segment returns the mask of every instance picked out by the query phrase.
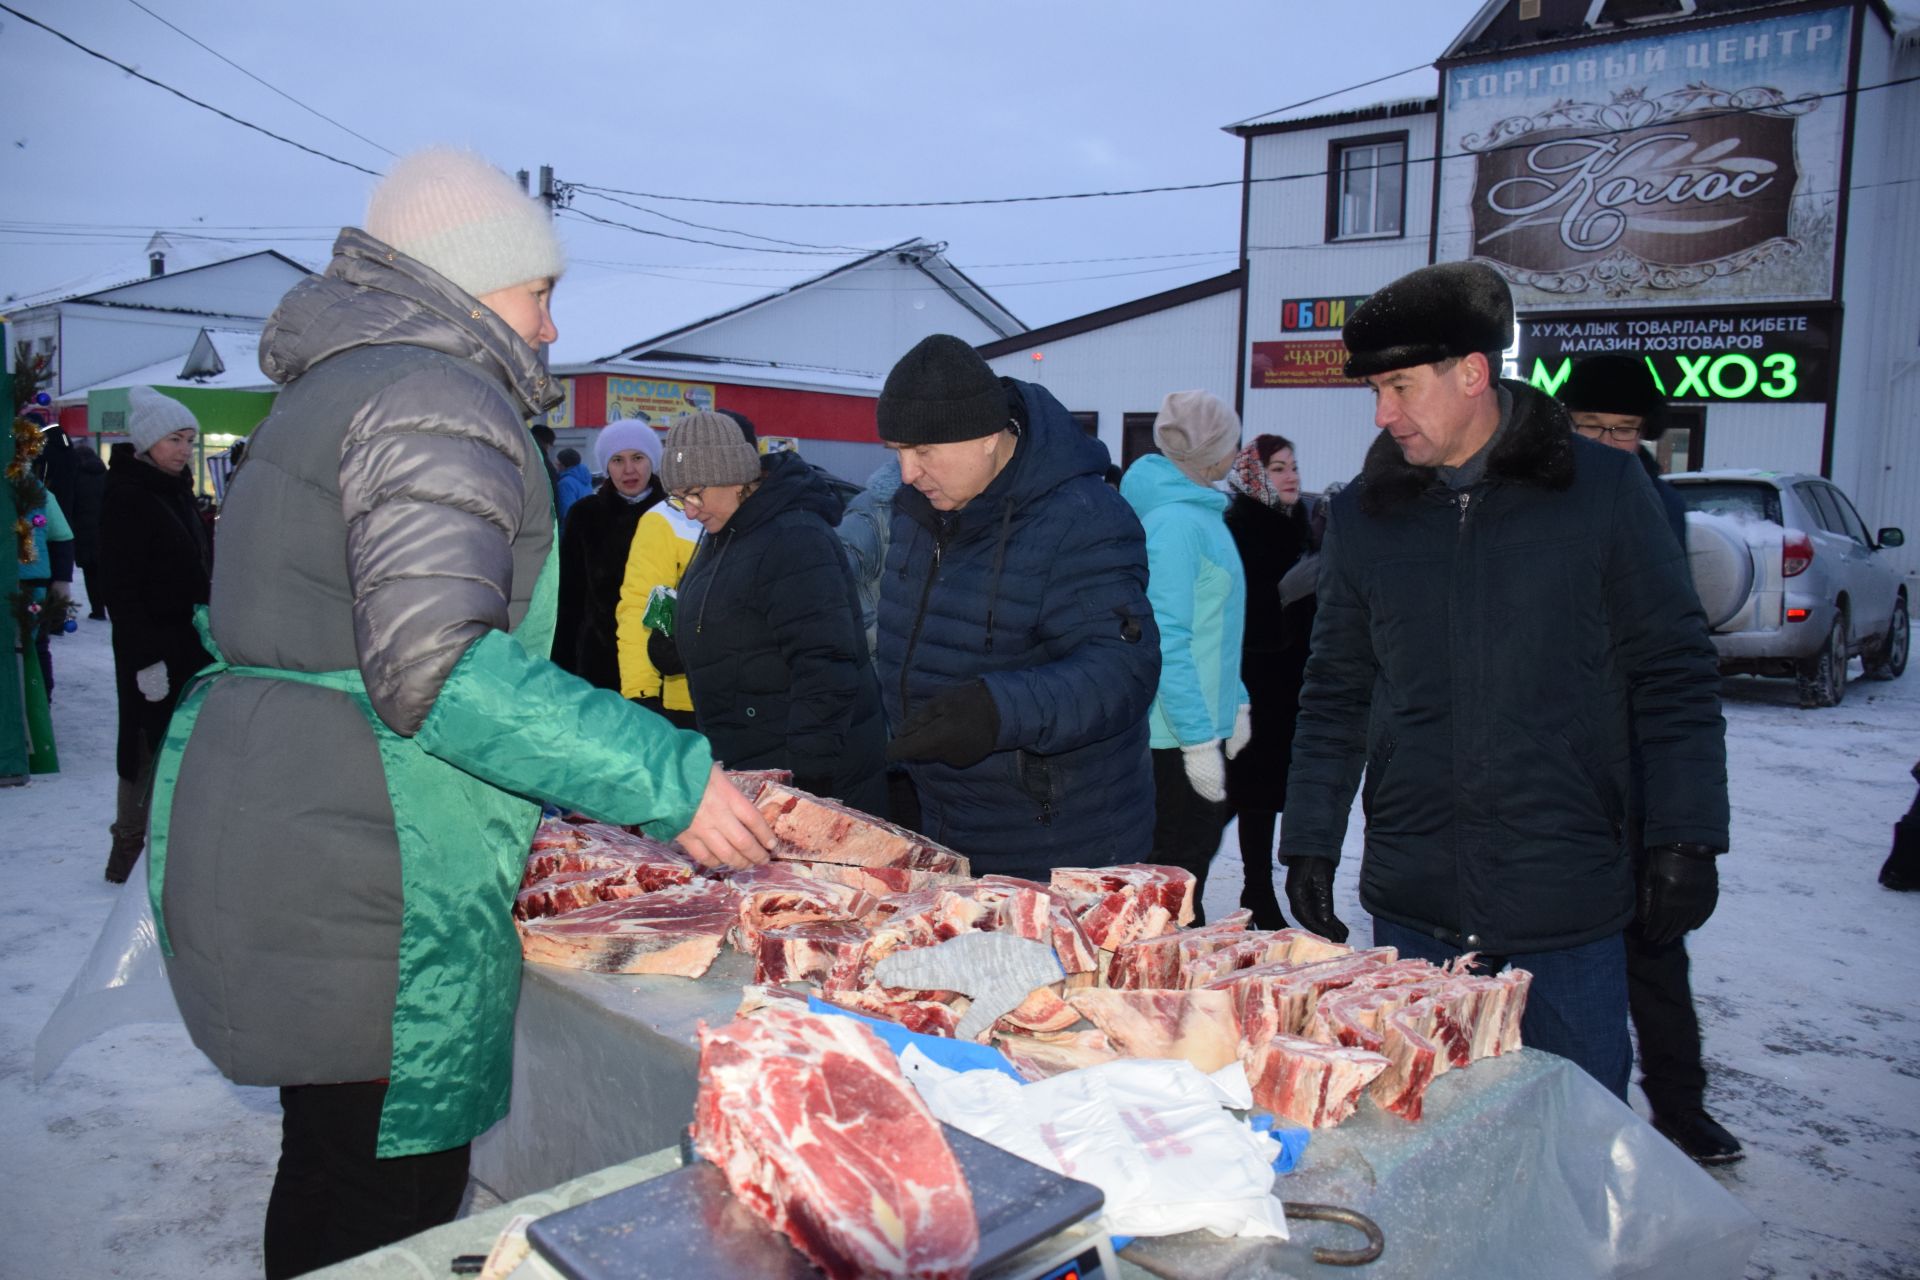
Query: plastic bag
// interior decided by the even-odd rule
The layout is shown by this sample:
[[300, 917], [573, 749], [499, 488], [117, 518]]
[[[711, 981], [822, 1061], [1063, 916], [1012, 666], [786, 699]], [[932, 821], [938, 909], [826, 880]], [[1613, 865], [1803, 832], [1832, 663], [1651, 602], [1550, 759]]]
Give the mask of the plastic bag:
[[164, 970], [143, 867], [121, 891], [91, 951], [35, 1040], [33, 1077], [36, 1084], [46, 1079], [77, 1046], [108, 1029], [132, 1023], [178, 1021], [180, 1014]]
[[937, 1118], [1039, 1165], [1098, 1186], [1106, 1196], [1105, 1225], [1114, 1236], [1163, 1236], [1204, 1228], [1217, 1235], [1287, 1238], [1283, 1204], [1272, 1194], [1279, 1143], [1226, 1111], [1253, 1104], [1243, 1068], [1236, 1062], [1208, 1076], [1183, 1060], [1119, 1060], [1022, 1085], [996, 1071], [952, 1072], [910, 1049], [902, 1054], [901, 1066]]

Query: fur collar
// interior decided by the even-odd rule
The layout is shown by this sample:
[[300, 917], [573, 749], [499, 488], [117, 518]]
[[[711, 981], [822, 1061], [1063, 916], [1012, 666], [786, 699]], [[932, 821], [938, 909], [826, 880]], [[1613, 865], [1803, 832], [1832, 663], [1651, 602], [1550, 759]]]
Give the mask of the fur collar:
[[[1513, 380], [1501, 380], [1512, 400], [1512, 416], [1487, 462], [1487, 480], [1528, 485], [1555, 491], [1565, 490], [1574, 482], [1575, 462], [1570, 419], [1558, 403], [1532, 387]], [[1382, 431], [1370, 448], [1357, 484], [1360, 509], [1372, 516], [1405, 503], [1439, 483], [1436, 468], [1410, 466], [1389, 434]]]

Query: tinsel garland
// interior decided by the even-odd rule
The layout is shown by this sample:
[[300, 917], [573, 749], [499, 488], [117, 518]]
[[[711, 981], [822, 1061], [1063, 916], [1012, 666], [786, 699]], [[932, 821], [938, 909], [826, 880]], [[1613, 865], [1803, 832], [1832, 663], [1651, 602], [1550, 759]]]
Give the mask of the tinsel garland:
[[39, 424], [17, 416], [13, 422], [14, 455], [6, 470], [6, 480], [13, 490], [15, 515], [14, 528], [17, 540], [19, 564], [35, 563], [34, 525], [31, 514], [45, 505], [47, 495], [43, 483], [32, 473], [31, 462], [41, 451], [44, 441]]

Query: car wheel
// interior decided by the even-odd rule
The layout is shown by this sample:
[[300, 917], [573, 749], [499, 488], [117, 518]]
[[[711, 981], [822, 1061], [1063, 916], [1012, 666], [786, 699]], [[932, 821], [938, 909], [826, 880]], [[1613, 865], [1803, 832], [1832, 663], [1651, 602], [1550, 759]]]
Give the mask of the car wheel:
[[1903, 591], [1897, 599], [1887, 634], [1883, 642], [1863, 663], [1867, 677], [1882, 680], [1891, 680], [1900, 677], [1906, 668], [1910, 642], [1910, 624], [1907, 599]]
[[1842, 703], [1846, 690], [1848, 658], [1847, 621], [1844, 611], [1836, 611], [1834, 622], [1826, 642], [1818, 653], [1801, 664], [1797, 674], [1800, 705], [1807, 708], [1836, 707]]

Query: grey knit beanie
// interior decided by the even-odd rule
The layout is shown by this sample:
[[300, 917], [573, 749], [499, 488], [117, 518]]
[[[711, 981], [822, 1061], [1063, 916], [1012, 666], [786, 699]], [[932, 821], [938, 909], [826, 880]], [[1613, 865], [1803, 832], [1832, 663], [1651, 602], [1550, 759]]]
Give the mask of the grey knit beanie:
[[557, 278], [565, 268], [564, 256], [546, 208], [519, 188], [514, 181], [476, 154], [450, 148], [434, 148], [409, 155], [396, 162], [373, 192], [364, 222], [367, 233], [427, 266], [474, 297], [528, 281]]
[[184, 428], [199, 432], [199, 425], [193, 413], [184, 404], [149, 387], [137, 386], [128, 389], [129, 408], [127, 431], [137, 453], [144, 453], [165, 436]]
[[1241, 424], [1231, 408], [1211, 393], [1194, 390], [1168, 393], [1153, 425], [1153, 438], [1162, 453], [1185, 474], [1201, 483], [1210, 483], [1209, 474], [1240, 449]]
[[1000, 380], [973, 347], [955, 336], [937, 333], [922, 340], [898, 361], [885, 380], [875, 414], [881, 439], [903, 445], [947, 443], [981, 438], [1007, 428], [1011, 422], [1007, 394]]
[[672, 425], [665, 442], [661, 466], [661, 481], [670, 492], [678, 493], [689, 489], [750, 483], [761, 478], [760, 456], [745, 440], [738, 425], [731, 419], [716, 412], [702, 411], [679, 417]]

